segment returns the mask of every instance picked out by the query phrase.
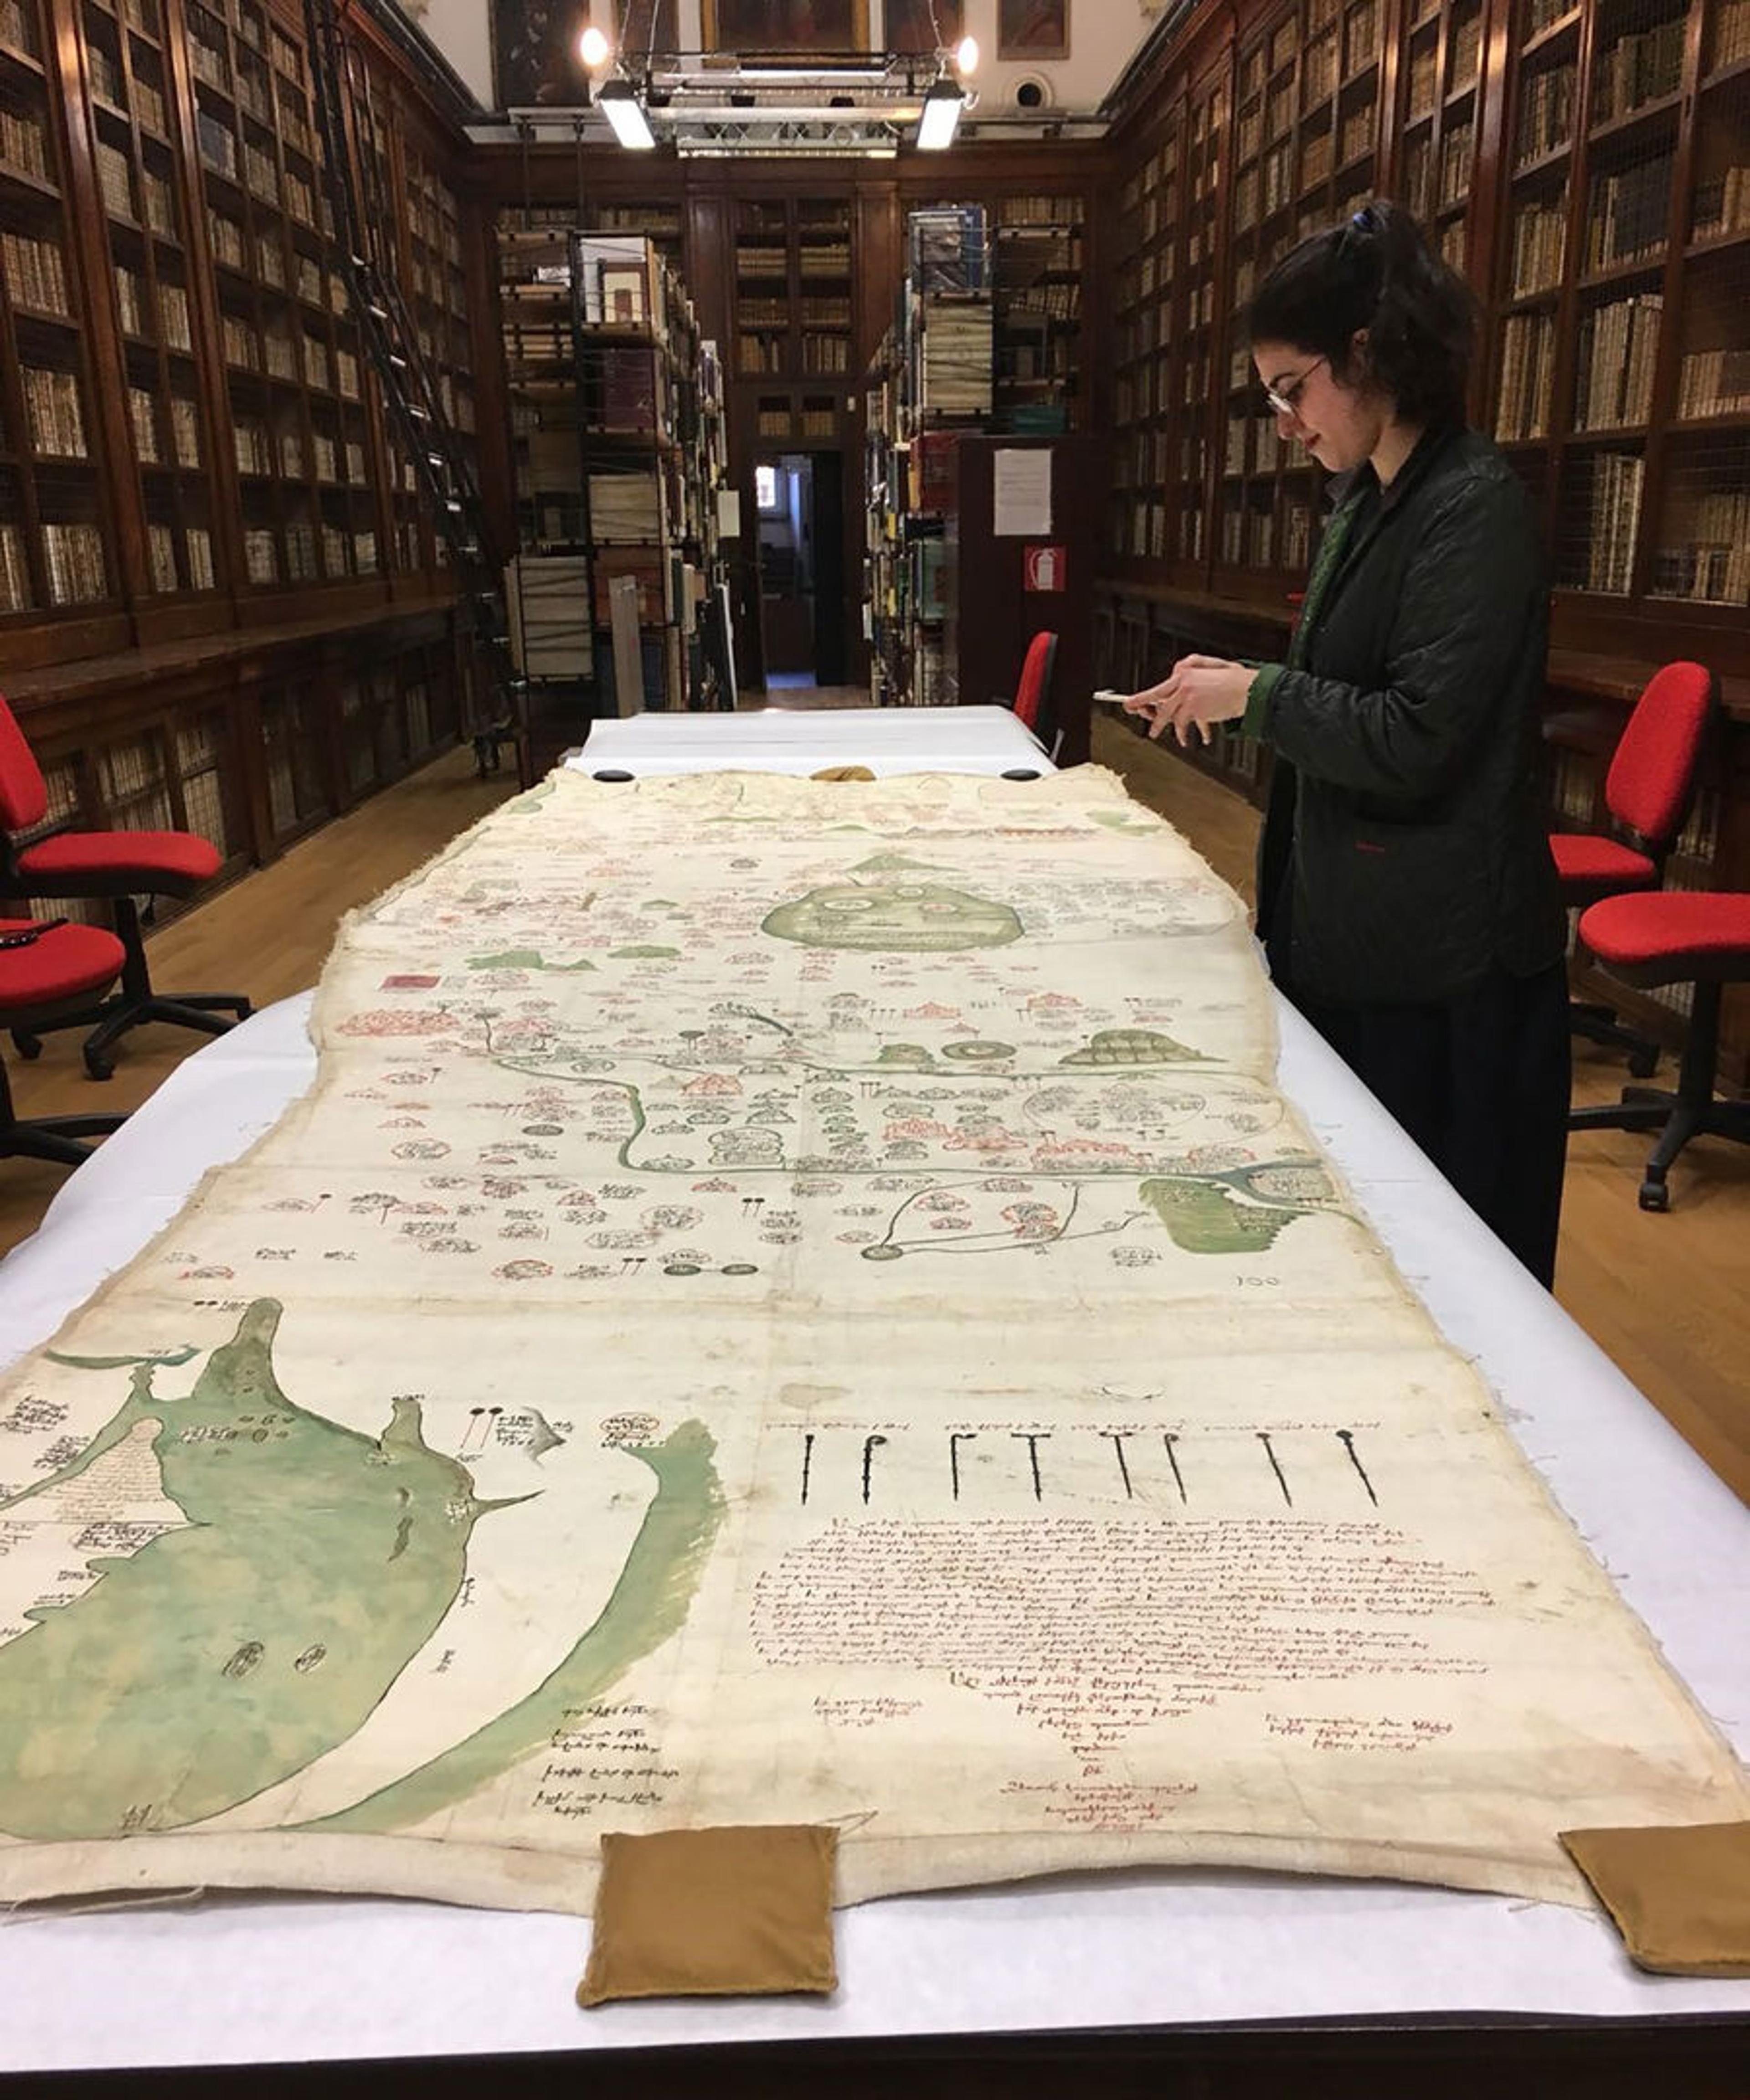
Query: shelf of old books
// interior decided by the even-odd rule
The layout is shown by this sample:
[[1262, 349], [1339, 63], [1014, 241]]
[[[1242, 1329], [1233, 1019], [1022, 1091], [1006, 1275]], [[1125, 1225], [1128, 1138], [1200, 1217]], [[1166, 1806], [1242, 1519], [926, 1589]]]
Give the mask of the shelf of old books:
[[[434, 159], [404, 126], [398, 129], [399, 192], [404, 200], [395, 262], [403, 293], [422, 349], [435, 377], [441, 407], [463, 457], [473, 463], [478, 423], [459, 207]], [[447, 545], [421, 503], [409, 507], [397, 492], [396, 567], [405, 569], [447, 563]]]
[[320, 155], [299, 43], [262, 10], [241, 0], [229, 20], [197, 0], [187, 0], [187, 48], [194, 79], [196, 139], [225, 375], [223, 397], [240, 494], [243, 584], [267, 589], [372, 573], [381, 566], [377, 506], [370, 484], [371, 437], [364, 403], [360, 341], [332, 245]]
[[[1169, 491], [1178, 481], [1171, 416], [1179, 231], [1180, 134], [1184, 112], [1175, 101], [1144, 145], [1141, 161], [1121, 194], [1114, 412], [1122, 436], [1117, 451], [1111, 527], [1114, 551], [1133, 558], [1162, 558], [1166, 554]], [[1193, 465], [1201, 495], [1201, 464]]]
[[734, 320], [737, 372], [743, 376], [787, 375], [793, 368], [790, 232], [791, 214], [787, 201], [743, 200], [737, 205], [734, 236]]
[[[217, 584], [210, 476], [212, 440], [195, 357], [187, 276], [187, 201], [174, 151], [164, 53], [154, 34], [158, 20], [141, 2], [126, 21], [91, 3], [82, 11], [99, 192], [109, 210], [109, 236], [117, 319], [122, 345], [129, 422], [146, 523], [147, 589], [161, 596], [212, 590]], [[134, 213], [143, 209], [148, 223], [143, 232]]]
[[1532, 491], [1552, 547], [1558, 589], [1642, 605], [1743, 607], [1746, 580], [1722, 549], [1743, 523], [1732, 502], [1750, 422], [1750, 0], [1302, 0], [1245, 9], [1224, 46], [1212, 30], [1161, 83], [1122, 152], [1113, 286], [1114, 464], [1109, 544], [1124, 576], [1263, 605], [1304, 576], [1320, 478], [1293, 446], [1279, 444], [1250, 372], [1244, 315], [1259, 278], [1301, 236], [1346, 218], [1379, 190], [1404, 202], [1477, 291], [1485, 320], [1475, 408]]
[[851, 210], [848, 199], [824, 197], [742, 200], [736, 207], [734, 245], [734, 319], [736, 372], [743, 377], [787, 376], [843, 382], [850, 377], [853, 317]]
[[990, 229], [994, 404], [997, 428], [1019, 434], [1053, 434], [1076, 426], [1080, 413], [1083, 333], [1082, 295], [1086, 205], [1081, 195], [1024, 192], [998, 199]]
[[109, 598], [113, 580], [97, 479], [88, 347], [74, 299], [60, 138], [41, 62], [47, 27], [35, 0], [0, 0], [0, 615], [94, 604]]

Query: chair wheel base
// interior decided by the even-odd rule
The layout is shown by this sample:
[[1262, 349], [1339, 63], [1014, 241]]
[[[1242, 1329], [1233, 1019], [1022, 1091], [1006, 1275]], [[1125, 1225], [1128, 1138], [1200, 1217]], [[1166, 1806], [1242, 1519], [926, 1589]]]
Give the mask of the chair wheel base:
[[1646, 1048], [1635, 1049], [1628, 1058], [1627, 1069], [1630, 1075], [1638, 1079], [1651, 1079], [1656, 1070], [1660, 1053], [1658, 1045], [1649, 1044]]
[[41, 1038], [27, 1033], [14, 1031], [12, 1039], [15, 1048], [21, 1057], [27, 1061], [34, 1061], [42, 1056], [43, 1044]]
[[1664, 1181], [1648, 1178], [1642, 1180], [1638, 1193], [1639, 1208], [1646, 1211], [1662, 1213], [1669, 1211], [1670, 1198], [1668, 1188]]
[[94, 1081], [107, 1081], [113, 1077], [115, 1068], [113, 1061], [103, 1055], [93, 1053], [90, 1049], [86, 1049], [83, 1060], [88, 1075]]

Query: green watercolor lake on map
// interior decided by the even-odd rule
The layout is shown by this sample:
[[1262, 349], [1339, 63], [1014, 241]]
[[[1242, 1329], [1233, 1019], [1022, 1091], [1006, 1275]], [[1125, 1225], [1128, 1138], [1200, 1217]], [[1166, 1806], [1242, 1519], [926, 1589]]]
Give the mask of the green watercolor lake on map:
[[358, 1433], [298, 1406], [278, 1387], [271, 1356], [281, 1306], [261, 1299], [245, 1310], [231, 1342], [214, 1351], [186, 1398], [153, 1395], [154, 1362], [137, 1364], [126, 1401], [84, 1450], [53, 1476], [0, 1506], [2, 1512], [75, 1477], [148, 1422], [165, 1492], [187, 1520], [130, 1555], [91, 1562], [99, 1579], [71, 1603], [29, 1613], [34, 1625], [0, 1648], [0, 1830], [17, 1838], [75, 1841], [179, 1828], [221, 1812], [301, 1770], [355, 1731], [450, 1609], [461, 1585], [473, 1524], [485, 1511], [464, 1467], [425, 1444], [417, 1401], [398, 1396], [380, 1439]]
[[1240, 1203], [1228, 1189], [1212, 1180], [1150, 1180], [1141, 1184], [1141, 1198], [1155, 1211], [1176, 1245], [1188, 1252], [1209, 1254], [1248, 1253], [1270, 1248], [1287, 1225], [1311, 1212], [1298, 1207], [1263, 1207]]

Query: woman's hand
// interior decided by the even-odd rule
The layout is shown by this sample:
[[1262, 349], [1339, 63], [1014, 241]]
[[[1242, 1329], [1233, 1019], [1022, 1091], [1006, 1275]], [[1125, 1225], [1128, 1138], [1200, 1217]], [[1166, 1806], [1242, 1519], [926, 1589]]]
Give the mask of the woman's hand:
[[1254, 673], [1244, 664], [1194, 654], [1178, 660], [1168, 677], [1153, 687], [1126, 697], [1122, 704], [1126, 712], [1150, 718], [1150, 739], [1158, 739], [1170, 725], [1181, 747], [1188, 743], [1193, 729], [1204, 743], [1209, 743], [1210, 725], [1240, 718], [1245, 711]]

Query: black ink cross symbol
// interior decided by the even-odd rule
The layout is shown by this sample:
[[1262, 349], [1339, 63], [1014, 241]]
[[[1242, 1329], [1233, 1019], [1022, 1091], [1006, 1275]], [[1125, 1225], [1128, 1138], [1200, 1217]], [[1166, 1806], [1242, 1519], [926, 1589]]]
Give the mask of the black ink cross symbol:
[[1134, 1491], [1124, 1449], [1126, 1432], [1100, 1432], [1100, 1435], [1113, 1444], [1127, 1499], [1134, 1498]]
[[1368, 1474], [1355, 1449], [1353, 1432], [1341, 1430], [1334, 1433], [1345, 1447], [1350, 1462], [1360, 1477], [1372, 1503], [1376, 1508], [1378, 1505], [1378, 1499]]
[[1048, 1432], [1010, 1432], [1013, 1437], [1027, 1443], [1034, 1497], [1036, 1502], [1043, 1499], [1043, 1489], [1038, 1447], [1039, 1443], [1052, 1433]]

